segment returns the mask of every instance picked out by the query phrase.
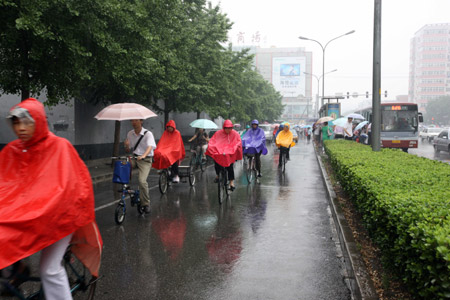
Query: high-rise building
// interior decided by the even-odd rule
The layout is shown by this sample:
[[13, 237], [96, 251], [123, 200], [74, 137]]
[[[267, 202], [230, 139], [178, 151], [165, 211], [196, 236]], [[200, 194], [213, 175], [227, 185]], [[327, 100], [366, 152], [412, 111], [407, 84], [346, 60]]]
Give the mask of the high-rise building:
[[410, 61], [408, 101], [417, 103], [420, 111], [425, 113], [427, 103], [430, 101], [446, 95], [450, 95], [450, 23], [444, 23], [442, 24], [428, 24], [424, 26], [416, 32], [410, 43]]
[[250, 48], [249, 53], [254, 54], [254, 65], [257, 71], [269, 82], [274, 86], [275, 90], [279, 91], [282, 96], [282, 104], [286, 105], [281, 118], [286, 121], [298, 122], [303, 119], [307, 119], [314, 115], [313, 110], [312, 87], [312, 81], [311, 76], [304, 73], [312, 74], [312, 52], [305, 51], [305, 48], [279, 48], [275, 47], [267, 48], [263, 48], [252, 46], [244, 47], [233, 47], [233, 50], [237, 51], [243, 48]]

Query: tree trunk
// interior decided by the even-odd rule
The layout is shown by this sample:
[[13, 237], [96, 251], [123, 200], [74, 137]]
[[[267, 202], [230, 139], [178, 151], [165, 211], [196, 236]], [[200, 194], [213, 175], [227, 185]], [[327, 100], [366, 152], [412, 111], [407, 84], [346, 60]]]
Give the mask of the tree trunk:
[[197, 111], [197, 119], [200, 119], [200, 116], [201, 112], [199, 111]]

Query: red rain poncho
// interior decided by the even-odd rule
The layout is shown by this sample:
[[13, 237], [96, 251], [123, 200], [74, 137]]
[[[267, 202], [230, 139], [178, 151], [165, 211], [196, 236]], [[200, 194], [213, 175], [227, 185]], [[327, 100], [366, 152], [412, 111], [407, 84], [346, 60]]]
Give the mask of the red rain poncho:
[[[239, 133], [232, 129], [230, 133], [231, 134], [227, 134], [224, 129], [218, 131], [213, 135], [208, 144], [206, 154], [214, 159], [214, 161], [223, 167], [228, 167], [237, 160], [241, 160], [243, 156], [242, 146], [241, 139]], [[232, 127], [231, 121], [227, 120], [224, 123], [223, 127]]]
[[98, 276], [102, 247], [102, 240], [95, 220], [93, 187], [90, 175], [87, 168], [70, 142], [63, 138], [58, 137], [49, 131], [43, 105], [35, 99], [30, 98], [17, 105], [27, 110], [35, 122], [35, 130], [31, 139], [25, 143], [18, 139], [8, 143], [0, 153], [0, 269], [6, 267], [19, 260], [29, 256], [52, 244], [70, 234], [74, 233], [71, 241], [72, 251], [85, 265], [93, 275]]
[[[166, 129], [160, 139], [154, 152], [154, 161], [152, 167], [156, 169], [164, 169], [169, 167], [177, 161], [183, 160], [185, 156], [185, 150], [184, 146], [180, 132], [176, 129], [176, 125], [173, 120], [169, 120], [166, 125]], [[169, 126], [174, 128], [174, 132], [169, 132], [167, 129]]]

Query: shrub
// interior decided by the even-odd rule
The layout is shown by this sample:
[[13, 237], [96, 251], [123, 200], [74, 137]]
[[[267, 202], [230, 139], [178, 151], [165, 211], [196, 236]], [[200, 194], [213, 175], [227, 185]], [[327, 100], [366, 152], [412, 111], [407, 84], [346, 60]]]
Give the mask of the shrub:
[[450, 299], [450, 165], [405, 153], [399, 150], [386, 149], [376, 152], [364, 145], [344, 140], [325, 141], [325, 149], [338, 180], [363, 217], [364, 224], [374, 240], [381, 249], [385, 266], [394, 271], [407, 285], [415, 297], [429, 299]]

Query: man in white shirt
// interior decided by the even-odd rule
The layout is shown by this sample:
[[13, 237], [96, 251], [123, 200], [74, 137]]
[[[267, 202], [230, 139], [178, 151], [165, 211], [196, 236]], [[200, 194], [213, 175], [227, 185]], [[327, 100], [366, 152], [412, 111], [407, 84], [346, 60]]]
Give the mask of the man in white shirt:
[[138, 178], [141, 204], [145, 213], [150, 213], [150, 200], [147, 179], [151, 169], [153, 157], [154, 149], [156, 149], [156, 144], [152, 133], [141, 126], [143, 125], [143, 120], [135, 119], [130, 121], [134, 129], [128, 132], [126, 140], [124, 142], [126, 153], [133, 149], [133, 153], [137, 160], [132, 160], [132, 166], [138, 168]]
[[353, 123], [352, 125], [353, 118], [349, 117], [348, 118], [348, 122], [345, 124], [344, 129], [344, 139], [348, 140], [352, 140], [353, 134]]

